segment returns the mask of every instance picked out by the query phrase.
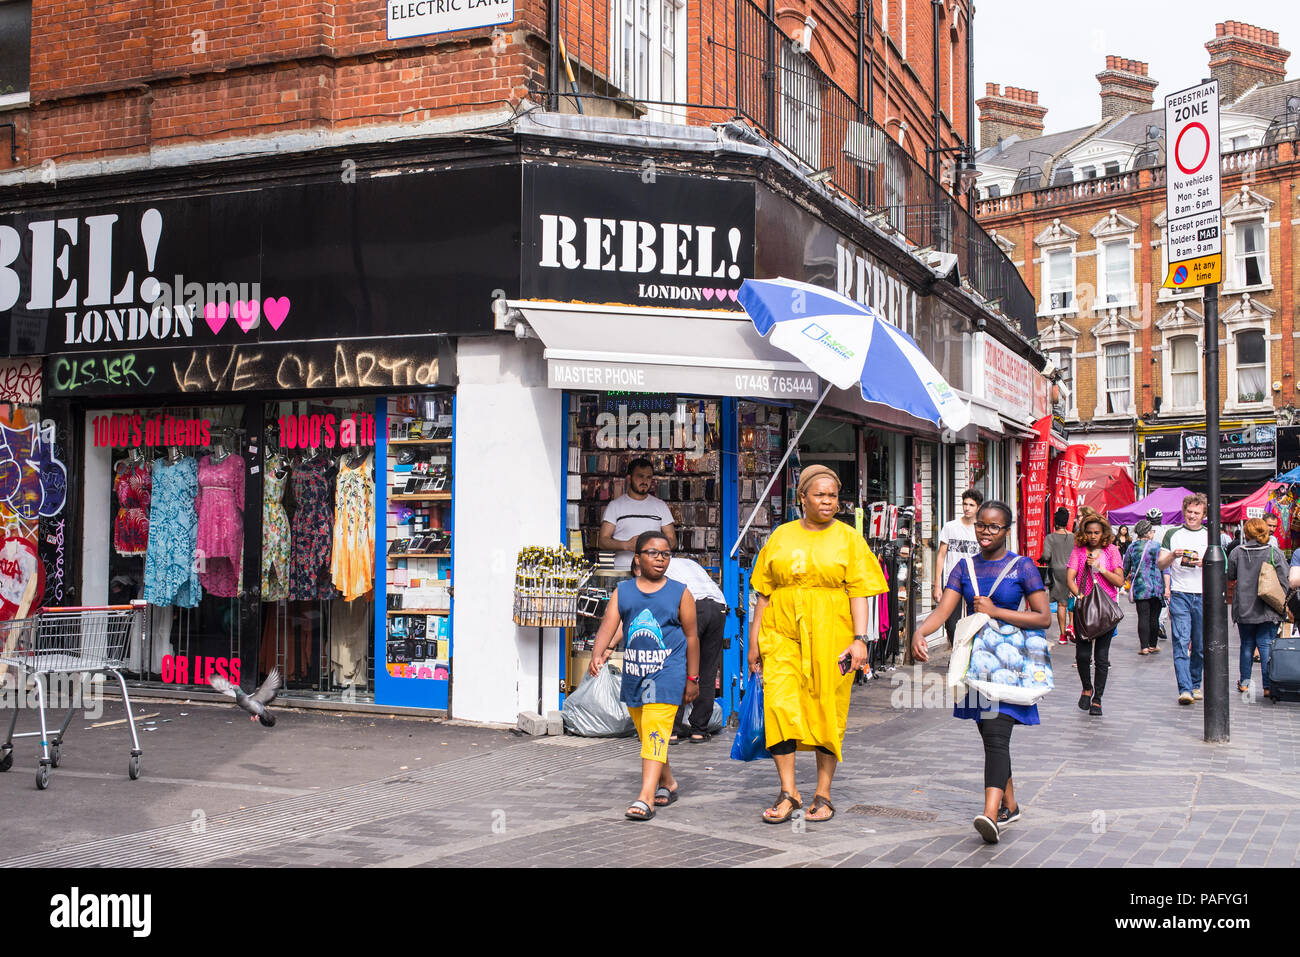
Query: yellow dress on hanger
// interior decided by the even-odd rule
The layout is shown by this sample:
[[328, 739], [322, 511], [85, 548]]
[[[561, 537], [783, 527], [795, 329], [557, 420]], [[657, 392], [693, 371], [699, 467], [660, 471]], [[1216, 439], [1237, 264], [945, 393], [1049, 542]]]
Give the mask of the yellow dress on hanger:
[[768, 746], [794, 739], [800, 751], [824, 747], [841, 760], [854, 673], [840, 675], [838, 657], [854, 638], [849, 598], [879, 595], [889, 588], [879, 563], [855, 529], [838, 521], [823, 531], [809, 531], [796, 521], [780, 525], [769, 537], [758, 556], [751, 577], [752, 588], [770, 599], [761, 621], [758, 642], [762, 660], [766, 741]]
[[346, 456], [341, 460], [336, 485], [335, 520], [331, 564], [331, 574], [334, 585], [348, 602], [373, 591], [375, 575], [374, 550], [374, 485], [372, 467], [372, 456], [368, 456], [354, 468], [348, 465]]

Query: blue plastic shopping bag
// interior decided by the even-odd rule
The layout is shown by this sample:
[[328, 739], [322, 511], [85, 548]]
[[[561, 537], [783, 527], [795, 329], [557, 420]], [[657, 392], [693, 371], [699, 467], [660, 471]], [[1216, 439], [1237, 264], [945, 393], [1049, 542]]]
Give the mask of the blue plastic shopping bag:
[[740, 761], [751, 761], [772, 757], [765, 744], [765, 731], [763, 689], [761, 678], [757, 675], [751, 675], [749, 685], [742, 703], [739, 725], [731, 751], [731, 758]]

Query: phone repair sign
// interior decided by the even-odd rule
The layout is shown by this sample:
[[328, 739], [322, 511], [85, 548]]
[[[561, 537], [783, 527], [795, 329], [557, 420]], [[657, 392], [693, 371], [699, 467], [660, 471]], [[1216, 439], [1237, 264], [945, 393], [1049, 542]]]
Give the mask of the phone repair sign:
[[1165, 113], [1167, 221], [1165, 237], [1169, 270], [1163, 286], [1173, 288], [1192, 287], [1219, 281], [1222, 255], [1221, 218], [1221, 190], [1218, 81], [1210, 81], [1173, 94], [1165, 98]]
[[387, 38], [393, 40], [465, 30], [507, 25], [514, 20], [514, 0], [387, 0]]

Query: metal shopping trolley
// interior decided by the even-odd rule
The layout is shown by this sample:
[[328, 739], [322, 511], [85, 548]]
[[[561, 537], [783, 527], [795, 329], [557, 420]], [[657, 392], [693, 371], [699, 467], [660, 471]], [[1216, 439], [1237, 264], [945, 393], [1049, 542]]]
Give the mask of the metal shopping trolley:
[[[70, 694], [69, 708], [57, 733], [48, 734], [45, 711], [53, 676], [65, 676], [113, 673], [120, 683], [132, 745], [127, 769], [132, 781], [139, 776], [142, 755], [126, 685], [120, 671], [132, 636], [143, 635], [146, 603], [138, 601], [128, 605], [87, 607], [55, 607], [42, 609], [29, 618], [0, 622], [0, 675], [8, 668], [17, 669], [16, 694], [5, 742], [0, 747], [0, 771], [9, 771], [13, 761], [13, 738], [39, 736], [41, 756], [36, 776], [37, 787], [43, 791], [49, 784], [49, 769], [60, 765], [63, 739], [77, 706], [76, 696]], [[35, 683], [41, 731], [14, 735], [21, 700], [29, 678]]]

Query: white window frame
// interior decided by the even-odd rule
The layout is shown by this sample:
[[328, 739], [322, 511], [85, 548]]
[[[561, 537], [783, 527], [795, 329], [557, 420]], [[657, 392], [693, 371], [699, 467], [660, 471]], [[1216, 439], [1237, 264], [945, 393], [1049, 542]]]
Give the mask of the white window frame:
[[[1080, 234], [1062, 223], [1059, 219], [1055, 220], [1035, 238], [1035, 245], [1040, 249], [1040, 257], [1034, 261], [1041, 267], [1039, 271], [1040, 300], [1038, 313], [1039, 317], [1051, 317], [1077, 315], [1079, 308], [1077, 265], [1078, 256], [1077, 243]], [[1051, 279], [1049, 266], [1052, 253], [1068, 252], [1070, 259], [1070, 303], [1068, 307], [1053, 309], [1051, 305]]]
[[822, 158], [822, 130], [820, 120], [825, 91], [817, 81], [815, 73], [794, 69], [801, 65], [816, 67], [810, 53], [796, 50], [792, 39], [778, 39], [779, 49], [778, 59], [779, 105], [779, 138], [787, 144], [798, 144], [802, 148], [812, 143], [812, 149], [795, 150], [792, 146], [787, 146], [801, 160], [811, 165], [814, 170], [820, 170]]
[[[1134, 344], [1134, 339], [1138, 329], [1137, 325], [1113, 312], [1092, 329], [1095, 345], [1096, 408], [1092, 419], [1102, 420], [1132, 419], [1136, 413], [1136, 385], [1139, 356]], [[1119, 412], [1106, 411], [1107, 399], [1106, 347], [1112, 345], [1122, 346], [1129, 356], [1128, 410]]]
[[[1221, 290], [1223, 294], [1251, 293], [1273, 290], [1273, 282], [1271, 271], [1271, 242], [1273, 227], [1271, 220], [1273, 201], [1251, 190], [1246, 186], [1228, 198], [1223, 207], [1224, 253], [1224, 276]], [[1238, 250], [1241, 227], [1259, 221], [1263, 240], [1261, 282], [1254, 285], [1246, 285]]]
[[1068, 352], [1071, 364], [1071, 380], [1068, 387], [1069, 395], [1066, 402], [1065, 419], [1078, 422], [1078, 387], [1080, 370], [1077, 345], [1080, 334], [1078, 330], [1058, 318], [1039, 333], [1040, 351], [1045, 353]]
[[[1136, 274], [1134, 250], [1136, 246], [1138, 222], [1120, 213], [1117, 208], [1112, 208], [1109, 213], [1091, 228], [1089, 233], [1096, 241], [1096, 296], [1092, 308], [1095, 313], [1102, 313], [1112, 310], [1130, 309], [1137, 306]], [[1111, 294], [1108, 289], [1107, 252], [1110, 247], [1122, 244], [1128, 252], [1128, 285], [1127, 294], [1113, 302], [1108, 301]]]
[[[641, 0], [610, 0], [610, 74], [612, 83], [630, 99], [639, 102], [646, 101], [646, 120], [669, 122], [684, 120], [684, 107], [656, 104], [648, 101], [673, 100], [681, 103], [685, 97], [687, 47], [686, 40], [686, 0], [647, 0], [646, 21], [642, 21]], [[666, 15], [673, 17], [674, 50], [671, 91], [665, 88], [663, 64], [664, 56], [664, 21]], [[625, 25], [631, 23], [633, 31], [633, 61], [630, 67], [633, 75], [627, 76], [628, 68], [624, 62], [627, 51], [624, 35]], [[646, 55], [646, 89], [642, 90], [636, 54], [641, 52]], [[645, 38], [646, 50], [637, 49], [637, 38]]]
[[[1203, 316], [1180, 302], [1155, 324], [1161, 335], [1162, 369], [1162, 415], [1205, 415], [1204, 332]], [[1174, 402], [1173, 373], [1173, 340], [1188, 336], [1195, 339], [1200, 360], [1196, 365], [1198, 379], [1196, 403], [1190, 406], [1179, 406]]]
[[[1270, 384], [1271, 359], [1268, 332], [1263, 328], [1248, 328], [1239, 328], [1233, 332], [1231, 345], [1234, 357], [1231, 361], [1230, 367], [1232, 371], [1233, 388], [1231, 394], [1234, 404], [1238, 406], [1260, 406], [1266, 403], [1271, 405]], [[1263, 392], [1263, 398], [1256, 400], [1245, 400], [1240, 396], [1240, 374], [1244, 365], [1240, 357], [1240, 339], [1248, 335], [1257, 335], [1262, 339], [1264, 355], [1263, 367], [1265, 388]], [[1258, 368], [1253, 363], [1251, 369]]]
[[[1271, 412], [1273, 407], [1272, 324], [1273, 310], [1256, 301], [1248, 292], [1241, 295], [1221, 317], [1226, 339], [1227, 392], [1224, 405], [1224, 412]], [[1240, 402], [1238, 396], [1238, 377], [1237, 338], [1239, 334], [1255, 331], [1263, 333], [1265, 348], [1265, 399], [1255, 402]]]
[[[1129, 308], [1136, 305], [1134, 274], [1134, 256], [1131, 242], [1126, 239], [1104, 241], [1099, 245], [1097, 270], [1098, 290], [1094, 311]], [[1127, 259], [1128, 289], [1121, 292], [1112, 293], [1110, 289], [1109, 263], [1108, 258], [1113, 248], [1121, 250], [1123, 255]], [[1114, 302], [1110, 302], [1112, 295], [1116, 297]]]

